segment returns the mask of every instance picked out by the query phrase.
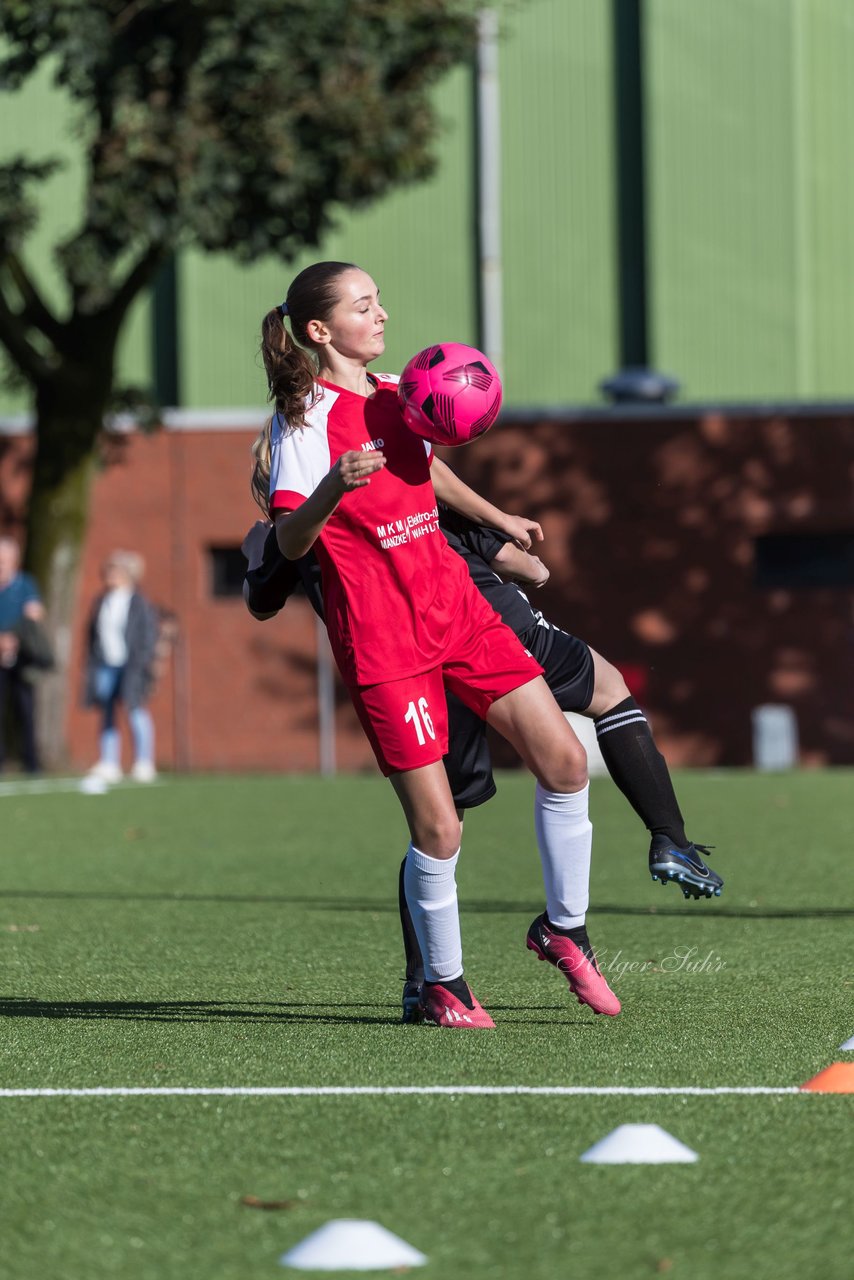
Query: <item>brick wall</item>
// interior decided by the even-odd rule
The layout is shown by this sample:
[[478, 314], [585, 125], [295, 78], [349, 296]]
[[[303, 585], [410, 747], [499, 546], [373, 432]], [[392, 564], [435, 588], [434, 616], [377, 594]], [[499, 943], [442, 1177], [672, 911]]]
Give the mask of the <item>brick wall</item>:
[[[750, 709], [760, 703], [786, 701], [797, 709], [804, 763], [854, 763], [854, 620], [851, 588], [770, 589], [755, 585], [755, 538], [768, 533], [854, 531], [854, 419], [849, 416], [729, 416], [712, 412], [701, 416], [597, 415], [560, 421], [504, 422], [475, 446], [445, 455], [464, 477], [506, 508], [540, 518], [547, 535], [542, 553], [552, 571], [551, 583], [533, 601], [549, 618], [582, 636], [623, 669], [652, 718], [660, 744], [673, 764], [738, 765], [751, 760]], [[160, 767], [211, 770], [315, 770], [318, 766], [315, 618], [303, 600], [292, 600], [281, 617], [260, 625], [249, 617], [240, 599], [212, 595], [209, 548], [239, 545], [256, 512], [248, 495], [249, 453], [253, 430], [180, 430], [122, 437], [108, 448], [108, 462], [95, 481], [71, 657], [68, 735], [71, 764], [83, 768], [95, 758], [96, 716], [78, 705], [84, 633], [103, 558], [116, 546], [139, 550], [147, 560], [144, 590], [175, 622], [175, 639], [153, 699]], [[29, 440], [21, 436], [0, 441], [0, 492], [4, 524], [13, 527], [25, 499]], [[337, 751], [339, 768], [372, 768], [372, 758], [345, 697], [339, 688]]]
[[[249, 496], [249, 448], [254, 431], [163, 431], [154, 435], [122, 437], [110, 450], [110, 463], [96, 479], [80, 592], [80, 620], [72, 653], [72, 687], [79, 687], [86, 614], [99, 589], [99, 567], [113, 547], [137, 548], [147, 559], [144, 591], [174, 622], [174, 636], [151, 706], [158, 733], [158, 761], [162, 767], [209, 770], [315, 770], [319, 763], [316, 693], [317, 636], [314, 614], [303, 599], [293, 600], [281, 618], [261, 624], [249, 617], [241, 597], [214, 597], [210, 548], [239, 547], [247, 528], [259, 515]], [[369, 765], [371, 757], [343, 695], [337, 757], [342, 769]], [[71, 706], [68, 725], [73, 762], [82, 766], [93, 758], [97, 717], [77, 704]]]
[[546, 615], [573, 630], [626, 672], [651, 716], [659, 743], [673, 764], [734, 765], [752, 761], [750, 709], [765, 702], [792, 704], [798, 716], [803, 764], [854, 762], [854, 563], [847, 588], [762, 589], [755, 584], [755, 539], [768, 534], [854, 534], [854, 417], [824, 413], [772, 416], [741, 414], [670, 415], [657, 421], [647, 413], [620, 419], [606, 413], [565, 422], [544, 422], [503, 426], [476, 451], [460, 451], [458, 471], [511, 510], [529, 509], [543, 521], [551, 581], [537, 598]]

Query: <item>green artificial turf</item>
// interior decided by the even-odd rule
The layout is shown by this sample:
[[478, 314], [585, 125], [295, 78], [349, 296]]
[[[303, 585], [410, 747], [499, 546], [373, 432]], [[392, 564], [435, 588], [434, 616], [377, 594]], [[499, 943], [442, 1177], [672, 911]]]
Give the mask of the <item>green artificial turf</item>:
[[[571, 999], [560, 975], [524, 950], [525, 930], [542, 905], [538, 859], [531, 835], [531, 783], [522, 774], [504, 775], [495, 801], [469, 815], [458, 875], [468, 978], [498, 1023], [496, 1031], [461, 1034], [398, 1023], [401, 966], [395, 884], [407, 837], [391, 789], [378, 778], [184, 779], [96, 796], [67, 793], [0, 796], [0, 946], [2, 953], [0, 1088], [419, 1085], [797, 1086], [836, 1059], [854, 1062], [838, 1045], [854, 1033], [853, 879], [849, 874], [851, 772], [798, 774], [685, 773], [676, 782], [692, 836], [718, 846], [709, 859], [728, 882], [721, 900], [694, 903], [648, 878], [645, 832], [609, 779], [592, 783], [594, 851], [589, 932], [625, 1009], [618, 1019], [598, 1018]], [[850, 1275], [853, 1252], [851, 1097], [794, 1096], [648, 1097], [461, 1096], [1, 1098], [3, 1260], [9, 1276], [57, 1280], [110, 1277], [247, 1280], [280, 1274], [278, 1256], [332, 1217], [370, 1218], [429, 1255], [421, 1274], [451, 1280], [580, 1276], [606, 1280], [669, 1274], [691, 1280]], [[580, 1154], [619, 1124], [655, 1122], [700, 1154], [697, 1165], [604, 1167], [579, 1164]], [[240, 1204], [246, 1195], [287, 1204], [267, 1211]]]

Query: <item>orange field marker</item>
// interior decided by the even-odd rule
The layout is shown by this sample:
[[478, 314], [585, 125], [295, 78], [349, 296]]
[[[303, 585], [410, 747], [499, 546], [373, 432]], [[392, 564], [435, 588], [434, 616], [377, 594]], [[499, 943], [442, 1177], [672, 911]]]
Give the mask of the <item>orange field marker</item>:
[[854, 1093], [854, 1063], [836, 1062], [827, 1067], [801, 1086], [801, 1090], [830, 1093]]

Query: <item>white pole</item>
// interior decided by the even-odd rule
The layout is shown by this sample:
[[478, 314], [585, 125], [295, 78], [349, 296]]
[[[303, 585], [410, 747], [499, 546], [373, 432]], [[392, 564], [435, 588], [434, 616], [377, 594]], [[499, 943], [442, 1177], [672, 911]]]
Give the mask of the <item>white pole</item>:
[[499, 27], [497, 10], [485, 8], [478, 15], [477, 79], [477, 113], [478, 215], [480, 254], [479, 270], [481, 330], [480, 341], [486, 354], [501, 373], [503, 360], [503, 299], [501, 221], [501, 149], [498, 41]]
[[316, 615], [317, 680], [318, 700], [319, 764], [321, 775], [330, 776], [336, 774], [335, 690], [334, 662], [329, 644], [325, 623]]

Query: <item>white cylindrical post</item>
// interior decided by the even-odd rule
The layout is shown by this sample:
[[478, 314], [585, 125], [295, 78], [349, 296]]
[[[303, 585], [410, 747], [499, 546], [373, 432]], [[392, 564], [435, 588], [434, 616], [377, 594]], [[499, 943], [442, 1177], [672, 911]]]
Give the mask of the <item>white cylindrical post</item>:
[[478, 19], [477, 74], [477, 131], [479, 266], [481, 331], [479, 339], [485, 353], [501, 374], [503, 359], [503, 296], [501, 218], [501, 146], [498, 41], [499, 24], [496, 10], [487, 8], [480, 11]]
[[753, 758], [755, 767], [761, 771], [785, 770], [795, 768], [798, 763], [798, 727], [794, 709], [787, 705], [765, 704], [752, 709]]
[[322, 620], [316, 616], [317, 656], [318, 726], [319, 742], [319, 767], [322, 775], [329, 776], [336, 773], [335, 689], [335, 674], [334, 661], [329, 644], [326, 628]]

